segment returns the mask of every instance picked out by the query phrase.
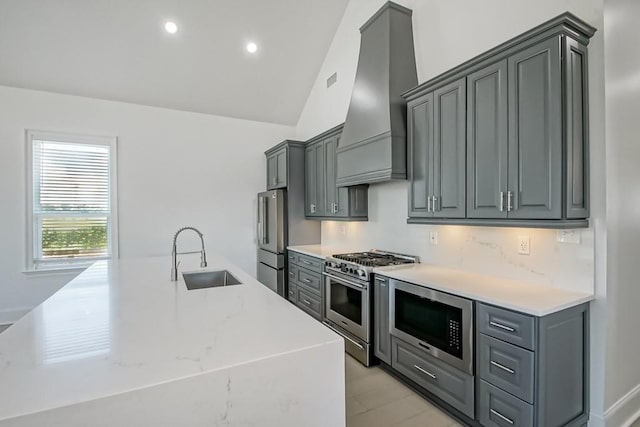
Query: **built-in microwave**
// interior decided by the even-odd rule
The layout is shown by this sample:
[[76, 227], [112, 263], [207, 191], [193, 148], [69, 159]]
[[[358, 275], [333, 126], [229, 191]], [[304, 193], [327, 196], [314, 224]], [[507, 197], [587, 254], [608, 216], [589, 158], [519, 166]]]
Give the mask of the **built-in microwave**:
[[392, 335], [418, 347], [457, 368], [473, 375], [473, 301], [417, 285], [391, 279], [389, 283], [390, 295], [390, 327]]

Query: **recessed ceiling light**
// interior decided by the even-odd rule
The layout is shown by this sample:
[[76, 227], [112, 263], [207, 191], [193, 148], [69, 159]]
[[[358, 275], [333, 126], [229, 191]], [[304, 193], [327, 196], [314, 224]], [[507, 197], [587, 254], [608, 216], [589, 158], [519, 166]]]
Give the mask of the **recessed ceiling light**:
[[257, 50], [257, 46], [255, 43], [251, 42], [246, 45], [246, 48], [249, 53], [255, 53]]
[[177, 31], [178, 29], [177, 24], [171, 21], [167, 21], [164, 26], [165, 30], [170, 34], [175, 34]]

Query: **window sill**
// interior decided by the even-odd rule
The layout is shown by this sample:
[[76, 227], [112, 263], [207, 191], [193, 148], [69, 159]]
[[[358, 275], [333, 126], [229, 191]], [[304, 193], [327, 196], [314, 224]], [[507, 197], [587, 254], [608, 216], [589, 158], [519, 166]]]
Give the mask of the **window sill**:
[[82, 272], [92, 265], [91, 263], [78, 266], [63, 266], [45, 268], [37, 269], [31, 269], [23, 270], [22, 273], [28, 276], [37, 276], [60, 275], [64, 275], [77, 274]]

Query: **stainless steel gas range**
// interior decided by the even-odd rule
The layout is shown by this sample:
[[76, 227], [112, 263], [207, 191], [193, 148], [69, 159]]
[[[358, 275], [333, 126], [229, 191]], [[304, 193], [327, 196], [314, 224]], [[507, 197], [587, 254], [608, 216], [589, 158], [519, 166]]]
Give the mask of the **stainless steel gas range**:
[[420, 262], [418, 257], [372, 249], [368, 252], [341, 254], [334, 255], [326, 260], [324, 273], [325, 279], [325, 316], [323, 323], [345, 338], [346, 351], [366, 366], [372, 364], [372, 310], [373, 268], [378, 267]]

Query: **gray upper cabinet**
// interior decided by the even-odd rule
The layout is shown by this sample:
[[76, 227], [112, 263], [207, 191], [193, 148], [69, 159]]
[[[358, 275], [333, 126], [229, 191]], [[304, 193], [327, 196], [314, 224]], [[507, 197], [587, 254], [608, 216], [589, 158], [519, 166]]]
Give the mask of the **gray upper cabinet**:
[[325, 158], [325, 147], [322, 141], [318, 141], [307, 146], [305, 153], [305, 215], [308, 217], [320, 217], [324, 216], [325, 196], [324, 176], [325, 166], [324, 162]]
[[424, 223], [570, 228], [588, 226], [589, 208], [587, 43], [596, 30], [569, 13], [565, 13], [405, 93], [408, 103], [409, 222]]
[[267, 189], [270, 190], [287, 187], [287, 151], [288, 149], [286, 145], [281, 147], [279, 144], [276, 150], [271, 149], [265, 153], [267, 158]]
[[509, 164], [507, 198], [508, 217], [516, 219], [560, 219], [562, 215], [562, 120], [562, 94], [560, 54], [560, 37], [553, 37], [520, 52], [508, 58], [509, 92]]
[[465, 131], [466, 93], [466, 82], [463, 78], [425, 94], [408, 104], [408, 120], [409, 134], [408, 141], [410, 186], [409, 191], [409, 213], [417, 217], [465, 218], [465, 171], [466, 135]]
[[311, 218], [341, 220], [358, 220], [362, 221], [368, 219], [368, 185], [361, 185], [346, 187], [337, 187], [336, 179], [337, 175], [337, 149], [339, 145], [343, 125], [338, 126], [307, 141], [307, 148], [305, 154], [305, 180], [306, 196], [305, 213], [307, 217]]
[[470, 74], [467, 78], [468, 101], [467, 118], [467, 217], [472, 218], [506, 218], [505, 193], [507, 187], [508, 143], [507, 121], [508, 117], [507, 104], [507, 60], [503, 60]]

